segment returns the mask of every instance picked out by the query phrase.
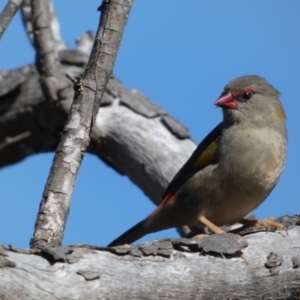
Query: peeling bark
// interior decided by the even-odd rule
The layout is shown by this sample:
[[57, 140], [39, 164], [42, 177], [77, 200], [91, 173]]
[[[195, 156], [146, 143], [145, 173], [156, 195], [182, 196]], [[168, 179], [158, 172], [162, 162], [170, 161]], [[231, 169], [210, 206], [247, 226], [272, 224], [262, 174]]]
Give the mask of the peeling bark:
[[182, 239], [158, 241], [132, 246], [125, 246], [110, 248], [78, 245], [40, 250], [20, 250], [12, 248], [0, 250], [0, 299], [14, 299], [18, 296], [23, 299], [163, 299], [299, 299], [300, 291], [300, 277], [299, 260], [300, 238], [300, 226], [295, 226], [299, 221], [299, 215], [285, 220], [293, 221], [288, 234], [279, 232], [264, 232], [248, 234], [242, 238], [248, 245], [243, 251], [246, 259], [224, 253], [226, 246], [231, 247], [234, 243], [229, 236], [226, 244], [226, 235], [222, 241], [223, 255], [210, 248], [204, 250], [207, 245], [212, 243], [217, 235], [213, 235], [203, 239], [201, 248], [194, 248], [196, 240], [187, 243]]

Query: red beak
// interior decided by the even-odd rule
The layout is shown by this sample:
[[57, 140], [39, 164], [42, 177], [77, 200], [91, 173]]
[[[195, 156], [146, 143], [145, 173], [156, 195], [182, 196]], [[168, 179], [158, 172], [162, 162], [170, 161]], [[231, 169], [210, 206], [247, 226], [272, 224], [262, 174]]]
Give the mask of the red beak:
[[231, 94], [230, 92], [216, 100], [214, 104], [217, 106], [228, 109], [237, 109], [237, 106], [235, 102], [233, 101], [235, 100]]

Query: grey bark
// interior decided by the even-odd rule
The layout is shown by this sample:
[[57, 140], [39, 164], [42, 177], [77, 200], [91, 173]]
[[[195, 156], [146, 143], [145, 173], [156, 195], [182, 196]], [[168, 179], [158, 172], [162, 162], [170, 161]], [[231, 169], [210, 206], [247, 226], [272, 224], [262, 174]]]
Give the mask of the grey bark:
[[[68, 49], [67, 45], [65, 44], [60, 35], [60, 25], [57, 19], [54, 9], [53, 4], [50, 0], [46, 0], [38, 5], [44, 5], [43, 9], [46, 10], [41, 12], [43, 16], [43, 21], [45, 20], [46, 28], [41, 28], [46, 34], [49, 39], [49, 44], [46, 46], [50, 46], [53, 50], [58, 52], [64, 50]], [[21, 12], [24, 25], [27, 32], [28, 37], [33, 46], [37, 45], [34, 40], [34, 35], [33, 30], [34, 32], [33, 15], [33, 10], [32, 6], [33, 2], [32, 0], [23, 0], [23, 4], [21, 7]], [[47, 43], [47, 41], [44, 42]]]
[[2, 36], [13, 18], [18, 10], [23, 1], [24, 0], [9, 0], [7, 4], [0, 15], [0, 39], [1, 41]]
[[[192, 243], [182, 240], [175, 240], [149, 243], [133, 246], [109, 248], [80, 245], [70, 247], [50, 248], [41, 251], [37, 250], [19, 251], [13, 248], [0, 251], [0, 299], [7, 299], [91, 299], [299, 299], [300, 291], [300, 257], [299, 253], [300, 245], [300, 226], [292, 227], [287, 233], [269, 232], [251, 233], [242, 238], [249, 246], [243, 249], [245, 259], [235, 255], [226, 254], [226, 247], [232, 247], [232, 239], [226, 244], [226, 239], [222, 239], [223, 254], [213, 250], [212, 246], [215, 235], [204, 238], [199, 248], [194, 248]], [[299, 217], [295, 217], [293, 224], [299, 223]]]
[[[118, 172], [127, 176], [145, 192], [153, 202], [159, 203], [161, 195], [167, 184], [197, 146], [191, 139], [186, 128], [167, 114], [167, 112], [152, 102], [139, 92], [127, 90], [119, 81], [113, 78], [108, 84], [92, 134], [88, 151], [98, 156]], [[34, 66], [27, 66], [18, 70], [0, 72], [0, 125], [3, 130], [0, 131], [0, 146], [7, 137], [13, 138], [27, 131], [31, 135], [10, 143], [5, 142], [6, 146], [0, 149], [0, 166], [5, 166], [23, 159], [29, 155], [43, 152], [54, 151], [58, 143], [58, 137], [63, 128], [71, 103], [73, 90], [72, 85], [69, 81], [63, 91], [64, 96], [61, 101], [49, 104], [43, 96], [37, 74]], [[65, 72], [75, 77], [83, 71], [88, 57], [81, 52], [69, 51], [63, 51], [59, 54], [61, 66]]]
[[57, 91], [61, 90], [61, 87], [65, 85], [65, 81], [60, 82], [56, 79], [63, 76], [57, 76], [61, 71], [58, 62], [58, 47], [56, 47], [56, 42], [51, 24], [52, 20], [51, 16], [54, 15], [52, 4], [49, 0], [31, 0], [31, 19], [33, 38], [34, 46], [36, 49], [36, 65], [40, 78], [42, 88], [47, 100], [50, 101], [58, 101], [59, 99]]
[[[113, 67], [133, 0], [116, 0], [112, 1], [103, 1], [101, 8], [101, 17], [92, 52], [84, 73], [77, 81], [68, 76], [74, 82], [74, 99], [65, 125], [60, 137], [60, 141], [56, 151], [48, 179], [44, 191], [43, 196], [35, 225], [35, 230], [30, 243], [32, 247], [42, 247], [46, 245], [57, 246], [61, 245], [68, 216], [74, 184], [84, 155], [89, 144], [91, 131], [107, 84], [111, 76]], [[51, 35], [50, 26], [46, 25], [50, 23], [50, 18], [46, 17], [40, 22], [34, 21], [34, 39], [37, 45], [39, 57], [37, 66], [41, 79], [41, 85], [48, 101], [55, 102], [59, 100], [58, 93], [62, 84], [57, 84], [57, 75], [62, 71], [58, 64], [58, 56], [53, 49], [54, 42], [49, 42], [52, 38], [44, 39], [42, 28]], [[33, 0], [33, 17], [39, 16], [33, 19], [39, 20], [43, 16], [42, 12], [46, 10], [44, 1]]]

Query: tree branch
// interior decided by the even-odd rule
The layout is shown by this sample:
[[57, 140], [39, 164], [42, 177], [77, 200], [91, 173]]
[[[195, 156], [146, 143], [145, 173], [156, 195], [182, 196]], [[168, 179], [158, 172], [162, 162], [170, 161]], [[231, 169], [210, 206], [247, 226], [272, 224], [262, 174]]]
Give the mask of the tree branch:
[[75, 92], [74, 99], [68, 119], [63, 131], [60, 142], [57, 149], [48, 180], [46, 185], [35, 226], [35, 231], [31, 241], [31, 247], [43, 247], [47, 245], [57, 246], [61, 244], [68, 213], [75, 180], [84, 154], [89, 143], [89, 138], [93, 122], [97, 114], [106, 85], [111, 76], [112, 70], [123, 32], [133, 2], [129, 0], [119, 0], [117, 1], [104, 1], [102, 7], [101, 19], [99, 29], [97, 33], [91, 56], [85, 71], [75, 88]]
[[18, 10], [23, 1], [24, 0], [9, 0], [7, 4], [2, 12], [0, 16], [0, 41], [2, 37], [2, 36], [6, 29]]
[[[158, 204], [161, 199], [161, 195], [166, 186], [197, 145], [191, 139], [187, 130], [184, 126], [167, 114], [167, 112], [151, 101], [138, 91], [127, 90], [117, 79], [111, 79], [108, 84], [101, 105], [101, 115], [97, 119], [91, 135], [91, 142], [87, 151], [96, 155], [120, 173], [126, 175], [146, 193], [154, 203]], [[69, 98], [49, 110], [45, 99], [38, 83], [38, 77], [33, 66], [29, 66], [13, 71], [0, 73], [0, 92], [5, 92], [0, 98], [0, 125], [3, 130], [0, 131], [0, 141], [4, 140], [6, 136], [15, 136], [21, 134], [25, 130], [31, 132], [31, 136], [23, 140], [10, 145], [0, 151], [0, 166], [5, 166], [18, 161], [30, 155], [43, 152], [54, 151], [57, 144], [59, 135], [63, 128], [67, 113], [70, 109], [71, 102]], [[75, 78], [82, 71], [88, 56], [84, 56], [79, 52], [70, 51], [60, 53], [61, 68]], [[73, 93], [71, 85], [65, 90], [65, 94]]]
[[57, 91], [60, 90], [62, 85], [58, 79], [58, 74], [60, 71], [58, 61], [58, 52], [54, 38], [51, 26], [51, 14], [50, 9], [51, 5], [49, 0], [31, 0], [32, 10], [32, 19], [34, 42], [35, 47], [37, 52], [37, 56], [36, 63], [37, 69], [40, 75], [41, 83], [45, 96], [48, 101], [56, 101], [59, 99]]
[[[13, 248], [0, 251], [0, 298], [4, 298], [8, 295], [14, 299], [17, 295], [23, 299], [148, 299], [299, 299], [300, 291], [300, 258], [299, 254], [300, 242], [300, 226], [293, 227], [299, 220], [299, 216], [291, 218], [285, 218], [293, 228], [289, 230], [288, 234], [276, 232], [263, 232], [245, 235], [243, 239], [249, 245], [243, 250], [246, 260], [234, 255], [216, 253], [210, 242], [220, 235], [214, 235], [198, 240], [191, 241], [179, 240], [165, 240], [133, 246], [125, 246], [110, 248], [81, 245], [55, 248], [47, 248], [42, 251], [31, 250], [21, 251]], [[225, 235], [221, 245], [215, 249], [223, 247], [230, 235]], [[202, 244], [201, 248], [196, 247], [198, 242]], [[228, 245], [233, 244], [229, 241]]]
[[[55, 44], [53, 47], [57, 52], [68, 49], [60, 35], [60, 26], [58, 21], [54, 10], [53, 3], [49, 0], [45, 1], [40, 5], [44, 5], [46, 12], [45, 12], [47, 20], [47, 29], [50, 40], [51, 39], [50, 43]], [[24, 0], [22, 5], [21, 10], [24, 26], [26, 28], [28, 36], [33, 46], [35, 46], [33, 30], [34, 30], [33, 18], [32, 5], [32, 0]]]

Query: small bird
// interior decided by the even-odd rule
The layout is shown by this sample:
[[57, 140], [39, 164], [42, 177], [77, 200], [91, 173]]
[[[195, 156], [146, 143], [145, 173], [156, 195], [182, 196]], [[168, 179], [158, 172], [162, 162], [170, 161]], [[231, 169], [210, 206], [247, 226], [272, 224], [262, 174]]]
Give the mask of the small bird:
[[132, 243], [147, 234], [174, 227], [204, 224], [216, 233], [222, 233], [220, 226], [232, 224], [238, 222], [245, 226], [258, 225], [274, 225], [280, 229], [284, 229], [282, 225], [270, 220], [263, 221], [242, 219], [250, 212], [260, 205], [270, 193], [277, 183], [284, 167], [287, 148], [286, 115], [279, 99], [280, 93], [263, 78], [255, 75], [249, 75], [236, 78], [227, 84], [220, 96], [214, 104], [223, 110], [223, 121], [212, 130], [198, 146], [191, 156], [171, 181], [163, 194], [161, 203], [149, 216], [134, 226], [112, 242], [108, 246], [114, 246]]

